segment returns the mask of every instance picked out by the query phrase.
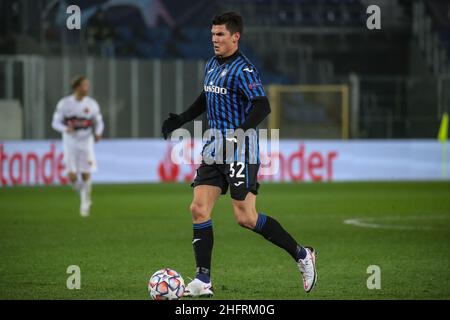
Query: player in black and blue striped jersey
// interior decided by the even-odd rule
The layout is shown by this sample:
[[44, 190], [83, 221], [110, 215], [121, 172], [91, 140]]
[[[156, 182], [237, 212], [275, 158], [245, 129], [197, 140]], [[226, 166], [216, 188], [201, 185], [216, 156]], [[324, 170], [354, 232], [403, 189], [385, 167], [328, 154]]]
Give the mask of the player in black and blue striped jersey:
[[[233, 129], [237, 128], [247, 120], [252, 110], [255, 106], [253, 101], [259, 99], [264, 100], [266, 95], [259, 76], [258, 72], [251, 62], [238, 50], [229, 57], [225, 58], [212, 57], [208, 62], [205, 69], [204, 91], [207, 104], [208, 120], [209, 126], [218, 130]], [[269, 111], [265, 105], [264, 111]]]
[[[315, 252], [313, 248], [300, 246], [289, 233], [273, 218], [256, 210], [256, 197], [258, 190], [257, 174], [259, 169], [259, 154], [258, 139], [256, 128], [270, 113], [270, 106], [258, 72], [254, 65], [240, 52], [238, 44], [243, 31], [242, 17], [232, 11], [214, 17], [212, 21], [212, 41], [215, 55], [206, 63], [203, 91], [192, 105], [180, 115], [170, 114], [163, 124], [162, 131], [165, 139], [174, 130], [206, 112], [210, 133], [202, 152], [203, 161], [197, 170], [197, 174], [192, 185], [194, 189], [194, 197], [190, 207], [193, 221], [193, 245], [197, 267], [195, 279], [187, 285], [185, 295], [190, 296], [210, 296], [214, 294], [210, 277], [213, 242], [213, 232], [211, 214], [215, 204], [219, 197], [230, 189], [234, 214], [239, 225], [259, 233], [272, 243], [286, 250], [296, 261], [302, 275], [305, 292], [310, 292], [317, 281], [317, 274], [315, 264]], [[244, 131], [245, 135], [235, 133]]]

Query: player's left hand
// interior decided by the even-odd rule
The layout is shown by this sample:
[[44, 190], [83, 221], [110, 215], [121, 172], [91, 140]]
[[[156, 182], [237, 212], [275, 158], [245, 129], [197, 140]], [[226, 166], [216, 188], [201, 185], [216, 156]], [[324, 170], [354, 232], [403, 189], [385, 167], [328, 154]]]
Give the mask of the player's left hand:
[[164, 139], [167, 139], [168, 135], [173, 131], [179, 128], [183, 125], [182, 121], [179, 115], [173, 113], [169, 113], [169, 118], [166, 119], [163, 123], [162, 128], [162, 132]]
[[100, 135], [95, 135], [95, 142], [97, 142], [101, 140], [102, 138], [102, 136]]

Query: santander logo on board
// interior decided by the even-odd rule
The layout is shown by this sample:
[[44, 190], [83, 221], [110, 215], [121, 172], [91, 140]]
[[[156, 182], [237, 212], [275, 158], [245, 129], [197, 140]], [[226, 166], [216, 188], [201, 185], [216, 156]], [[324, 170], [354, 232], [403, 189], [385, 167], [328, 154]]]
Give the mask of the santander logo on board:
[[26, 185], [43, 184], [48, 185], [57, 183], [64, 184], [62, 185], [69, 183], [64, 172], [65, 167], [63, 161], [63, 152], [56, 151], [55, 144], [51, 143], [49, 150], [41, 155], [33, 151], [7, 153], [2, 143], [0, 143], [0, 182], [2, 186], [11, 185]]

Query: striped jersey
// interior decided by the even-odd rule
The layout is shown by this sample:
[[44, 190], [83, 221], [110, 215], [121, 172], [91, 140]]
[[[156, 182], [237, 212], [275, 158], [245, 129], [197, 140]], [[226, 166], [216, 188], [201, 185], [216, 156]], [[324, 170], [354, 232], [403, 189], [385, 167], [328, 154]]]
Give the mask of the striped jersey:
[[[225, 141], [222, 135], [227, 133], [227, 129], [235, 129], [241, 125], [246, 120], [254, 106], [252, 102], [253, 99], [266, 96], [259, 74], [253, 64], [241, 53], [238, 51], [222, 63], [215, 56], [206, 63], [205, 69], [204, 86], [203, 90], [206, 97], [206, 110], [209, 128], [222, 133], [219, 137], [212, 132], [205, 144], [202, 151], [203, 161], [207, 163], [224, 163], [230, 161], [224, 159], [222, 152]], [[245, 143], [245, 148], [241, 149], [241, 153], [235, 153], [232, 161], [238, 161], [250, 163], [259, 163], [259, 144], [258, 133], [246, 138]]]
[[220, 64], [217, 57], [213, 57], [207, 62], [205, 67], [204, 90], [206, 96], [207, 108], [207, 116], [209, 127], [223, 131], [236, 128], [245, 121], [253, 106], [251, 100], [258, 97], [262, 97], [266, 96], [259, 74], [253, 65], [242, 53], [237, 52], [233, 57]]

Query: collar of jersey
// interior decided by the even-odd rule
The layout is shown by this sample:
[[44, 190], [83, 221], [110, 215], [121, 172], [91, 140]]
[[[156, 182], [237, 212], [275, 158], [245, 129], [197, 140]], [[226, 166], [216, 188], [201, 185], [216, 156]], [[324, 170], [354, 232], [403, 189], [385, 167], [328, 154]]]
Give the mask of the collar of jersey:
[[241, 53], [240, 52], [238, 48], [235, 53], [234, 52], [231, 56], [224, 58], [219, 58], [215, 57], [216, 61], [218, 62], [219, 66], [232, 63]]
[[71, 96], [74, 102], [75, 101], [77, 103], [83, 103], [81, 102], [85, 101], [86, 97], [85, 95], [81, 100], [77, 100], [75, 94], [72, 94]]

